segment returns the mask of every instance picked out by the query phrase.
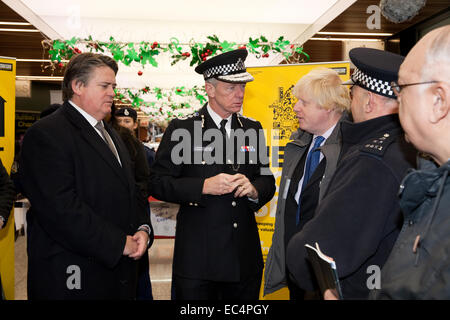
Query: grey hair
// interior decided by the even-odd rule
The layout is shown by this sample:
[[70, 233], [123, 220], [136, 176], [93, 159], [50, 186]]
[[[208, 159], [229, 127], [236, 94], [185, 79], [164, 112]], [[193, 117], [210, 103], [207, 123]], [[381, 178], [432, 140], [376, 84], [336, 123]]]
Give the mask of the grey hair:
[[438, 77], [437, 79], [430, 79], [432, 80], [439, 80], [450, 81], [450, 72], [444, 71], [445, 69], [449, 70], [450, 66], [450, 26], [447, 26], [440, 29], [437, 35], [432, 42], [429, 48], [427, 49], [425, 59], [425, 63], [422, 68], [422, 79], [427, 81], [432, 77]]
[[218, 82], [219, 81], [215, 78], [211, 78], [204, 81], [208, 83], [209, 83], [215, 87], [216, 87], [216, 86]]

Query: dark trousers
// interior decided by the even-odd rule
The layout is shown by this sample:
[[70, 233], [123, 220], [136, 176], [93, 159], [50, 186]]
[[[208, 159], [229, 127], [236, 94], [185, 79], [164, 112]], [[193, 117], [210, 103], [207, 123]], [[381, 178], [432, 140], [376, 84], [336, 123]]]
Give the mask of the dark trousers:
[[262, 277], [262, 273], [258, 272], [257, 274], [239, 282], [220, 282], [197, 279], [190, 279], [181, 277], [174, 275], [172, 280], [173, 284], [174, 298], [177, 300], [258, 300]]
[[149, 262], [148, 249], [141, 258], [139, 262], [138, 284], [137, 285], [137, 297], [136, 295], [137, 300], [153, 300], [152, 287], [149, 272]]
[[290, 279], [289, 275], [289, 271], [286, 269], [287, 284], [288, 286], [290, 296], [290, 300], [300, 301], [303, 300], [322, 300], [322, 297], [319, 290], [313, 291], [306, 291], [300, 288]]

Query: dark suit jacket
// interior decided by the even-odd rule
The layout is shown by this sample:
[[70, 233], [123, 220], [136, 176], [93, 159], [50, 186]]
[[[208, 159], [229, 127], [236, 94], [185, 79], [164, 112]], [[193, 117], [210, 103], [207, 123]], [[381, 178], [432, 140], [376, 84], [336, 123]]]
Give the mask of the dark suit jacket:
[[[211, 141], [201, 139], [197, 140], [193, 129], [198, 128], [201, 135], [209, 129], [218, 129], [204, 106], [200, 111], [186, 119], [174, 119], [169, 125], [164, 135], [151, 170], [150, 181], [154, 196], [161, 200], [181, 204], [177, 220], [173, 271], [175, 275], [188, 278], [216, 281], [238, 281], [257, 274], [262, 271], [263, 263], [259, 236], [254, 214], [258, 210], [271, 199], [275, 191], [274, 178], [267, 165], [262, 165], [260, 159], [250, 161], [251, 154], [258, 153], [259, 141], [249, 142], [235, 146], [236, 153], [243, 152], [245, 156], [245, 163], [240, 164], [235, 172], [229, 164], [209, 164], [204, 161], [197, 164], [184, 163], [177, 165], [172, 160], [172, 151], [179, 141], [172, 141], [176, 129], [185, 130], [186, 136], [182, 139], [191, 139], [188, 146], [192, 161], [197, 158], [201, 160], [210, 153], [216, 151], [208, 148]], [[234, 193], [219, 196], [202, 194], [204, 180], [221, 173], [235, 174], [240, 173], [249, 178], [259, 194], [259, 203], [252, 202], [246, 197], [234, 198]], [[262, 128], [259, 122], [235, 114], [232, 118], [232, 129], [241, 128], [245, 131], [251, 129], [258, 130]], [[261, 169], [269, 169], [268, 175], [261, 175]], [[262, 150], [266, 150], [265, 141], [261, 141]]]
[[[19, 174], [24, 195], [31, 201], [31, 208], [27, 214], [28, 228], [28, 298], [33, 299], [127, 299], [135, 297], [136, 287], [137, 262], [122, 255], [126, 240], [126, 235], [133, 235], [141, 224], [149, 223], [148, 214], [138, 205], [136, 188], [128, 154], [123, 142], [109, 126], [105, 125], [116, 147], [122, 163], [122, 167], [97, 132], [76, 109], [67, 102], [51, 115], [35, 123], [26, 133], [21, 156]], [[73, 289], [77, 282], [77, 274], [74, 270], [79, 270], [80, 285]]]

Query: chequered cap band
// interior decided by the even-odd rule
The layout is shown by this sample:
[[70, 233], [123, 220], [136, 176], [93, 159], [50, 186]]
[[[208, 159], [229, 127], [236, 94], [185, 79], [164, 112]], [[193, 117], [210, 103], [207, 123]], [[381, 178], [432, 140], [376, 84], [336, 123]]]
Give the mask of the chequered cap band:
[[381, 95], [395, 99], [396, 97], [391, 86], [389, 82], [377, 79], [366, 74], [357, 68], [355, 68], [352, 78], [353, 82], [354, 82], [370, 91], [377, 93]]
[[203, 75], [204, 75], [205, 80], [218, 76], [223, 76], [233, 74], [240, 72], [245, 72], [246, 70], [244, 62], [241, 58], [239, 58], [236, 63], [232, 64], [221, 65], [212, 67], [204, 71]]

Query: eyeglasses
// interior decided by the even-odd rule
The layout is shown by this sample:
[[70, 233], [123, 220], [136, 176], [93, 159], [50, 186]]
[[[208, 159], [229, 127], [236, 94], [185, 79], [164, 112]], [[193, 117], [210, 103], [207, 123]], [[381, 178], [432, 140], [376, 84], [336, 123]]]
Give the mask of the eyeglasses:
[[414, 83], [400, 85], [395, 81], [394, 81], [390, 83], [395, 95], [398, 96], [403, 88], [409, 86], [425, 84], [437, 83], [439, 81], [430, 81]]

